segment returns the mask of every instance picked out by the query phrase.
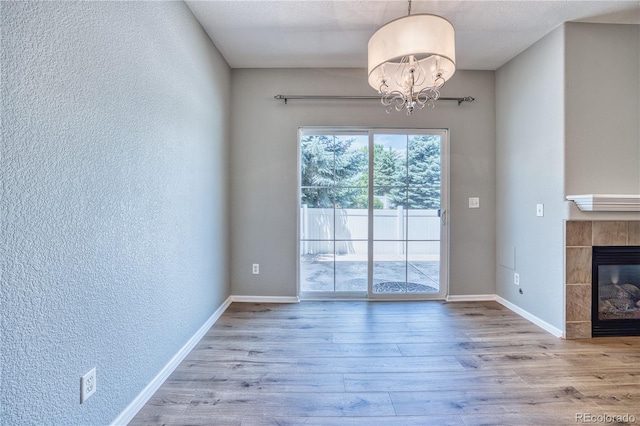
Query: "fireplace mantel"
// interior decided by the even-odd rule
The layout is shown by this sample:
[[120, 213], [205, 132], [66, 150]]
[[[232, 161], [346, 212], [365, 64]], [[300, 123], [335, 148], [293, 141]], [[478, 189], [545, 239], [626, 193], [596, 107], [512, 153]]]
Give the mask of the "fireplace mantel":
[[598, 211], [621, 212], [640, 212], [640, 195], [626, 194], [587, 194], [583, 195], [570, 195], [566, 197], [566, 199], [572, 201], [578, 206], [581, 211]]

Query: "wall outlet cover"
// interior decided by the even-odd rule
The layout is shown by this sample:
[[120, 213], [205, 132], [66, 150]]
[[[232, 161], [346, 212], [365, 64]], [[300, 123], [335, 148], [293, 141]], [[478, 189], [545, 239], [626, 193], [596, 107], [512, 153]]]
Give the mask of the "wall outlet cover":
[[514, 273], [514, 284], [516, 285], [520, 285], [520, 278], [519, 273]]
[[96, 368], [94, 367], [87, 373], [81, 377], [80, 382], [80, 403], [83, 404], [86, 400], [96, 392]]
[[470, 209], [475, 208], [480, 208], [480, 201], [479, 197], [470, 197], [469, 200], [469, 207]]

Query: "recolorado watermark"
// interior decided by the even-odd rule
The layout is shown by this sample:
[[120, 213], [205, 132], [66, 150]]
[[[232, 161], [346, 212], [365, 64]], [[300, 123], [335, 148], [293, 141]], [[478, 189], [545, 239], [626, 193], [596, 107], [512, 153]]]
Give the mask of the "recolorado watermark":
[[619, 414], [615, 415], [607, 414], [578, 413], [576, 412], [575, 419], [576, 423], [594, 424], [598, 423], [603, 424], [632, 424], [636, 422], [636, 417], [631, 414]]

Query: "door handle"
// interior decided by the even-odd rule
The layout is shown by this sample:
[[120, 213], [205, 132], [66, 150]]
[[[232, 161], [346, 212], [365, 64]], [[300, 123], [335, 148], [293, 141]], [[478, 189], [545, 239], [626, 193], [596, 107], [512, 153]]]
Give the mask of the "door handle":
[[442, 226], [447, 224], [447, 220], [446, 218], [447, 214], [447, 210], [442, 210], [440, 216]]

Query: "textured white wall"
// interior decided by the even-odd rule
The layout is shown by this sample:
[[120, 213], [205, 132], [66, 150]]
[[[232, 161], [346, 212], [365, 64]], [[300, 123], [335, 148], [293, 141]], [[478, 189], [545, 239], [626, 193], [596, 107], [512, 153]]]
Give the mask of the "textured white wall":
[[[549, 34], [496, 71], [497, 195], [497, 294], [532, 314], [558, 328], [563, 329], [563, 249], [564, 177], [564, 27]], [[539, 202], [544, 204], [544, 217], [536, 217], [536, 206]], [[513, 275], [516, 270], [520, 275], [520, 287], [514, 285]]]
[[[0, 424], [109, 424], [228, 297], [227, 213], [227, 149], [230, 70], [183, 2], [0, 2], [2, 25], [2, 137], [0, 171], [2, 180], [0, 242], [1, 268], [2, 362]], [[79, 405], [79, 377], [96, 365], [98, 392], [83, 404]]]
[[[417, 111], [409, 118], [404, 112], [387, 114], [379, 102], [371, 101], [293, 101], [286, 105], [272, 98], [278, 94], [329, 94], [374, 95], [366, 80], [366, 69], [233, 69], [232, 74], [232, 87], [231, 204], [231, 271], [232, 293], [239, 295], [296, 296], [297, 133], [298, 126], [359, 126], [413, 128], [450, 128], [450, 230], [450, 293], [454, 295], [495, 294], [495, 116], [494, 73], [486, 71], [458, 71], [443, 90], [443, 96], [475, 96], [477, 101], [458, 107], [455, 102], [441, 102], [432, 110]], [[481, 209], [468, 209], [469, 196], [480, 196]], [[260, 263], [260, 275], [251, 275], [251, 263]]]

